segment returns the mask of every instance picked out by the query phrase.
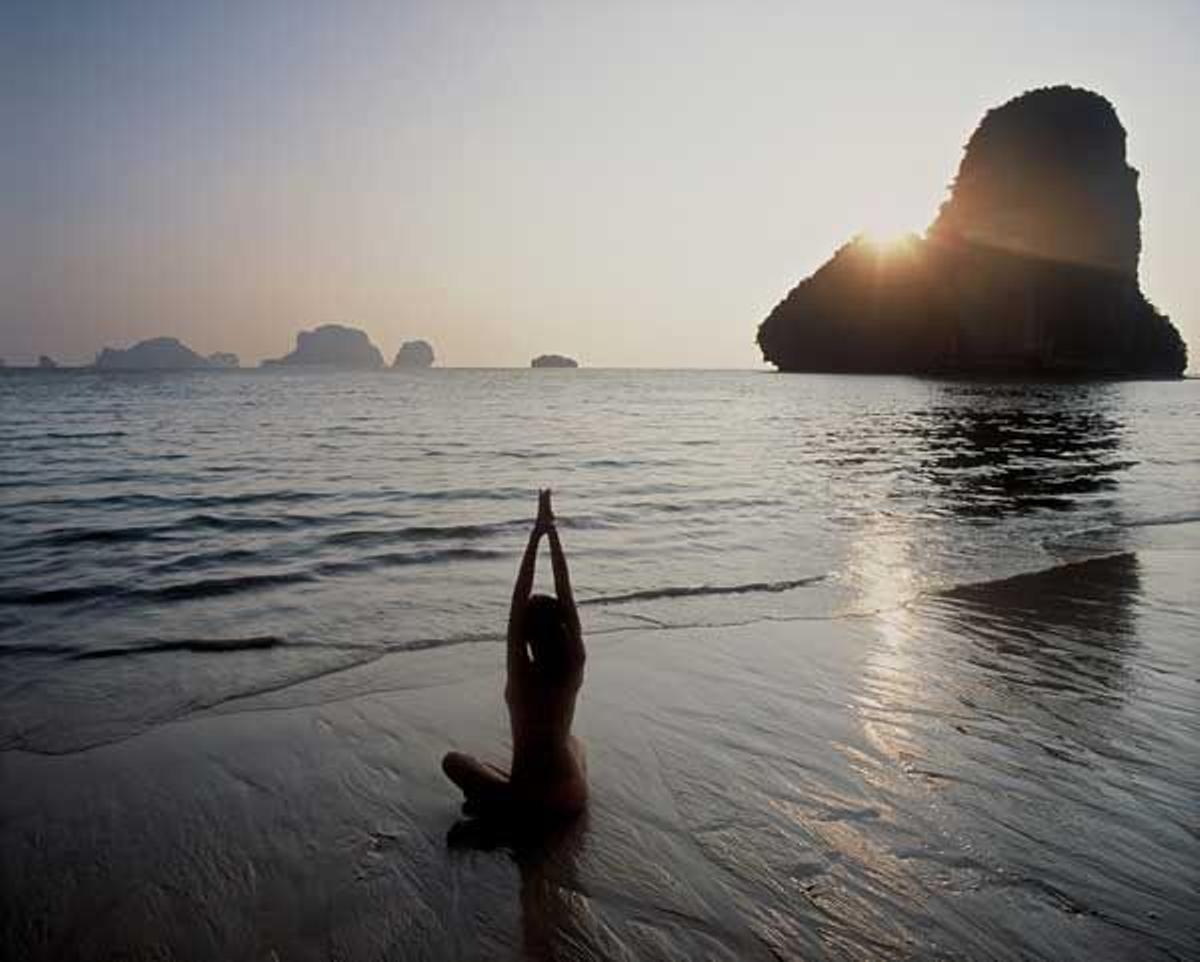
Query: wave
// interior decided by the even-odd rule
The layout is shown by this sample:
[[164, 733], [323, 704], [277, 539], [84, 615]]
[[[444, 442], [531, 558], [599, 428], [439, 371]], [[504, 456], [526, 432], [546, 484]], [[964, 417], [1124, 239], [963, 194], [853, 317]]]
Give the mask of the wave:
[[175, 521], [158, 524], [115, 528], [66, 528], [54, 529], [28, 538], [13, 546], [19, 548], [57, 548], [93, 544], [121, 544], [151, 541], [172, 540], [200, 529], [224, 532], [252, 532], [276, 530], [294, 530], [312, 527], [326, 527], [353, 519], [376, 516], [366, 511], [355, 511], [336, 515], [313, 515], [283, 514], [272, 516], [224, 516], [206, 513], [193, 514]]
[[[124, 600], [167, 603], [212, 598], [285, 586], [299, 585], [316, 581], [323, 577], [337, 577], [389, 567], [435, 565], [458, 561], [484, 561], [510, 557], [511, 552], [473, 547], [451, 547], [424, 551], [382, 553], [343, 561], [330, 561], [318, 564], [309, 569], [204, 579], [153, 587], [133, 587], [119, 583], [101, 583], [40, 590], [18, 590], [0, 591], [0, 607], [30, 607]], [[195, 565], [190, 558], [172, 565]], [[229, 552], [222, 556], [226, 561], [239, 555]], [[254, 557], [253, 551], [239, 556], [245, 558]]]
[[209, 653], [221, 653], [268, 650], [286, 645], [286, 641], [276, 636], [266, 635], [241, 638], [215, 639], [188, 639], [158, 640], [138, 645], [105, 647], [77, 651], [70, 656], [72, 660], [93, 660], [116, 657], [172, 652]]
[[399, 501], [415, 500], [420, 501], [494, 500], [528, 500], [530, 492], [527, 487], [494, 487], [490, 488], [472, 488], [442, 489], [430, 491], [393, 491], [386, 494], [386, 500]]
[[216, 597], [286, 585], [299, 584], [315, 580], [315, 576], [307, 571], [236, 576], [181, 583], [153, 588], [131, 588], [124, 584], [103, 583], [33, 591], [0, 591], [0, 606], [31, 607], [80, 603], [94, 601], [131, 600], [174, 602]]
[[99, 509], [146, 508], [209, 508], [234, 507], [266, 503], [273, 504], [301, 503], [337, 499], [344, 495], [336, 493], [282, 490], [265, 492], [249, 492], [227, 495], [163, 495], [140, 493], [116, 494], [87, 498], [61, 497], [27, 501], [13, 506], [21, 508], [76, 508]]
[[509, 521], [489, 523], [437, 526], [433, 525], [419, 525], [388, 529], [369, 529], [342, 531], [330, 535], [323, 540], [328, 545], [374, 545], [417, 540], [478, 540], [524, 527], [528, 524], [528, 519], [517, 519]]
[[181, 601], [217, 597], [278, 586], [301, 584], [315, 580], [313, 575], [307, 572], [292, 572], [288, 573], [237, 576], [226, 578], [207, 579], [200, 581], [177, 584], [155, 589], [143, 589], [136, 592], [138, 596], [161, 601]]
[[694, 514], [698, 516], [708, 516], [720, 511], [754, 508], [786, 506], [788, 502], [784, 498], [772, 497], [715, 497], [711, 498], [689, 498], [681, 500], [662, 501], [646, 500], [626, 503], [621, 506], [637, 514], [645, 511], [664, 512], [676, 514]]
[[112, 431], [74, 433], [70, 432], [40, 432], [35, 434], [9, 435], [5, 436], [4, 440], [14, 442], [54, 440], [103, 439], [126, 437], [128, 432], [117, 430]]
[[756, 593], [779, 593], [814, 584], [822, 581], [828, 576], [821, 574], [804, 578], [771, 582], [756, 582], [727, 586], [716, 586], [710, 585], [655, 588], [619, 594], [597, 596], [581, 600], [580, 605], [616, 605], [634, 602], [684, 597], [725, 595]]
[[226, 516], [201, 512], [162, 526], [162, 530], [186, 530], [196, 528], [233, 532], [244, 531], [293, 530], [314, 527], [324, 527], [343, 522], [350, 518], [372, 516], [367, 512], [358, 511], [340, 515], [312, 515], [285, 513], [268, 516], [257, 515], [243, 516]]
[[1098, 556], [1107, 556], [1119, 550], [1127, 550], [1129, 543], [1124, 533], [1144, 529], [1183, 527], [1200, 523], [1200, 512], [1185, 511], [1177, 513], [1145, 517], [1138, 519], [1119, 519], [1075, 529], [1043, 540], [1041, 546], [1051, 551], [1089, 549]]
[[490, 560], [510, 557], [510, 552], [497, 550], [463, 547], [407, 553], [394, 552], [375, 555], [360, 559], [335, 562], [326, 562], [316, 567], [317, 573], [328, 576], [338, 576], [372, 570], [378, 568], [402, 566], [439, 564], [452, 561]]
[[598, 458], [581, 461], [578, 467], [585, 468], [609, 468], [643, 470], [647, 468], [664, 468], [677, 467], [685, 462], [675, 459], [632, 459]]
[[[272, 506], [319, 503], [340, 500], [361, 495], [385, 502], [526, 501], [530, 491], [523, 487], [493, 487], [489, 488], [454, 488], [423, 491], [401, 490], [362, 492], [327, 492], [280, 490], [218, 495], [172, 495], [138, 492], [109, 494], [92, 497], [63, 497], [35, 498], [14, 503], [10, 507], [17, 509], [86, 510], [107, 513], [129, 509], [191, 510], [199, 513], [192, 516], [195, 522], [234, 526], [255, 524], [280, 527], [291, 524], [329, 524], [348, 516], [379, 517], [378, 512], [358, 511], [340, 515], [286, 515], [255, 519], [219, 516], [208, 512], [260, 505]], [[119, 482], [139, 480], [138, 475], [122, 475], [100, 480]], [[5, 480], [1, 486], [31, 486], [32, 482]], [[569, 528], [573, 522], [564, 518], [560, 523]], [[76, 483], [95, 483], [89, 479]]]
[[154, 639], [136, 644], [95, 647], [88, 647], [68, 644], [60, 645], [22, 644], [0, 646], [0, 657], [29, 655], [65, 658], [74, 661], [95, 660], [116, 657], [171, 652], [212, 653], [264, 650], [280, 647], [287, 644], [286, 640], [272, 635], [237, 638], [202, 639], [198, 638], [168, 639]]
[[[532, 522], [527, 516], [501, 521], [446, 525], [414, 525], [395, 528], [375, 528], [348, 530], [332, 533], [323, 539], [324, 544], [339, 546], [361, 546], [386, 545], [414, 541], [432, 541], [449, 540], [472, 541], [481, 540], [518, 531], [526, 531]], [[601, 529], [611, 527], [609, 523], [594, 517], [579, 517], [570, 519], [558, 519], [559, 526], [568, 530]]]
[[124, 594], [127, 590], [120, 585], [101, 584], [42, 590], [26, 591], [16, 590], [0, 591], [0, 606], [37, 606], [63, 604], [68, 604]]
[[36, 547], [68, 547], [85, 544], [120, 544], [133, 542], [159, 540], [167, 526], [146, 526], [144, 527], [56, 529], [22, 541], [16, 546], [21, 548]]
[[1141, 519], [1117, 522], [1117, 527], [1130, 528], [1150, 527], [1193, 524], [1200, 522], [1200, 512], [1184, 512], [1180, 513], [1158, 516]]

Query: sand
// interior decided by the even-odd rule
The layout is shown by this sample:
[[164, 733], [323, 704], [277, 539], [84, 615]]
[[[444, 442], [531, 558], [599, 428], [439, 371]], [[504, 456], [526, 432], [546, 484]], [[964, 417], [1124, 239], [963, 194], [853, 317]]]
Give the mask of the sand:
[[[460, 827], [459, 798], [438, 767], [450, 747], [506, 762], [501, 647], [488, 643], [404, 653], [269, 694], [234, 701], [108, 745], [57, 756], [0, 754], [4, 956], [13, 959], [568, 959], [1181, 958], [1200, 947], [1193, 916], [1198, 848], [1186, 808], [1195, 775], [1158, 770], [1138, 757], [1141, 726], [1179, 742], [1195, 727], [1195, 691], [1182, 682], [1141, 704], [1126, 676], [1160, 656], [1121, 592], [1156, 593], [1161, 603], [1193, 603], [1169, 556], [1128, 557], [1097, 567], [1067, 568], [980, 598], [939, 598], [874, 616], [615, 632], [593, 640], [575, 730], [587, 743], [594, 801], [586, 819], [535, 837], [495, 838]], [[1057, 653], [1080, 697], [1036, 682], [1060, 677], [1036, 656], [1044, 644]], [[1032, 592], [1067, 615], [1031, 623], [1023, 600]], [[1099, 644], [1096, 625], [1116, 625]]]

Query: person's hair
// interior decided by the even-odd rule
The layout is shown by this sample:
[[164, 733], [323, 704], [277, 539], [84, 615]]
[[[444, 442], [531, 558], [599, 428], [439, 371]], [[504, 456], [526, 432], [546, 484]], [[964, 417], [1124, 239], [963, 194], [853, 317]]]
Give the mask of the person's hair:
[[531, 651], [534, 665], [543, 676], [549, 679], [558, 679], [566, 674], [568, 665], [567, 656], [568, 632], [564, 608], [558, 598], [543, 594], [533, 594], [527, 601], [522, 620], [523, 633]]

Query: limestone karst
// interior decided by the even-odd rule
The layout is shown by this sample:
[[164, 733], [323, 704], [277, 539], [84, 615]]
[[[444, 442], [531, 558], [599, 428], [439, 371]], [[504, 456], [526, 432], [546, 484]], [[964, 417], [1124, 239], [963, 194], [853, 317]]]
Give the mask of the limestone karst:
[[429, 368], [434, 364], [435, 356], [432, 347], [427, 341], [418, 339], [404, 342], [395, 357], [393, 364], [393, 368]]
[[1186, 366], [1186, 347], [1176, 328], [1142, 294], [1137, 273], [1141, 248], [1138, 173], [1126, 161], [1126, 134], [1111, 103], [1096, 93], [1066, 85], [1030, 91], [988, 112], [968, 142], [950, 194], [923, 238], [915, 235], [885, 246], [857, 236], [789, 294], [759, 326], [758, 341], [765, 359], [788, 371], [817, 371], [1080, 376], [1179, 376]]
[[171, 371], [201, 369], [209, 366], [209, 361], [172, 337], [156, 337], [139, 342], [127, 349], [105, 348], [97, 355], [94, 366], [97, 370], [122, 371]]
[[531, 364], [531, 368], [577, 368], [579, 365], [575, 359], [563, 355], [555, 354], [543, 354], [532, 359]]
[[281, 358], [264, 361], [262, 366], [320, 366], [325, 367], [378, 369], [384, 366], [383, 356], [362, 330], [337, 324], [324, 324], [311, 331], [302, 331], [297, 334], [295, 350]]

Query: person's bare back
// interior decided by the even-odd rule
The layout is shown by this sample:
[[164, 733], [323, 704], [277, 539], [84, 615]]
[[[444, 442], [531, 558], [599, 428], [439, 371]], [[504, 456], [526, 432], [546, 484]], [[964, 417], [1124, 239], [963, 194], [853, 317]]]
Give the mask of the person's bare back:
[[[582, 811], [587, 801], [586, 763], [581, 742], [570, 734], [576, 699], [583, 680], [585, 652], [566, 562], [554, 522], [549, 489], [539, 493], [539, 508], [514, 588], [508, 626], [506, 702], [509, 710], [513, 749], [510, 773], [458, 752], [449, 752], [443, 760], [443, 771], [465, 793], [464, 811], [469, 814], [520, 814], [527, 810], [564, 814]], [[531, 594], [540, 537], [546, 536], [550, 544], [556, 597]]]

